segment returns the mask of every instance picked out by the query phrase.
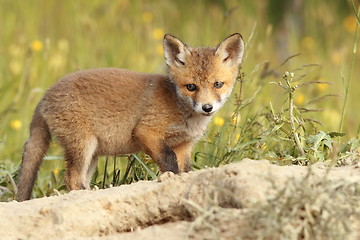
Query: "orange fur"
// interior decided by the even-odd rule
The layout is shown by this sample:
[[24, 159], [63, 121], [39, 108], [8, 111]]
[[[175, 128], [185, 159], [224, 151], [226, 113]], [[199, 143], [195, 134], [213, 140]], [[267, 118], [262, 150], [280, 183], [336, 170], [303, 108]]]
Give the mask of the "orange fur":
[[[64, 148], [67, 171], [65, 181], [69, 190], [89, 188], [90, 179], [95, 169], [98, 156], [113, 155], [142, 151], [150, 155], [159, 166], [162, 172], [169, 171], [176, 173], [191, 170], [190, 155], [192, 146], [203, 133], [212, 116], [223, 104], [231, 92], [242, 60], [244, 46], [240, 34], [235, 34], [224, 40], [217, 48], [190, 48], [171, 35], [164, 36], [164, 49], [169, 75], [138, 73], [122, 69], [113, 68], [93, 69], [76, 72], [65, 76], [48, 90], [36, 109], [30, 128], [30, 137], [24, 146], [23, 158], [19, 175], [17, 201], [29, 200], [39, 166], [48, 148], [51, 136], [55, 137]], [[187, 84], [196, 85], [196, 91], [189, 91]], [[215, 82], [222, 83], [221, 87], [216, 87]]]

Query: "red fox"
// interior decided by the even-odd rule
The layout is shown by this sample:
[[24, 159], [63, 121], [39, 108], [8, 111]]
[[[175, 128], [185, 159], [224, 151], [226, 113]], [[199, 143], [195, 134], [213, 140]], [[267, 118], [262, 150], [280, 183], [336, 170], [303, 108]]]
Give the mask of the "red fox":
[[122, 69], [112, 68], [93, 69], [80, 71], [64, 76], [48, 90], [36, 108], [30, 127], [30, 136], [25, 144], [19, 174], [17, 200], [22, 201], [30, 199], [32, 190], [41, 162], [47, 151], [52, 137], [55, 137], [64, 149], [66, 167], [65, 182], [69, 190], [89, 189], [90, 180], [96, 168], [98, 156], [110, 156], [141, 151], [149, 155], [159, 167], [161, 172], [170, 171], [174, 173], [191, 171], [190, 155], [192, 146], [204, 132], [209, 121], [225, 102], [231, 93], [243, 58], [244, 48], [244, 41], [238, 32], [227, 38], [216, 47], [194, 48], [188, 46], [172, 35], [166, 34], [163, 41], [164, 54], [168, 70], [168, 75], [137, 73]]

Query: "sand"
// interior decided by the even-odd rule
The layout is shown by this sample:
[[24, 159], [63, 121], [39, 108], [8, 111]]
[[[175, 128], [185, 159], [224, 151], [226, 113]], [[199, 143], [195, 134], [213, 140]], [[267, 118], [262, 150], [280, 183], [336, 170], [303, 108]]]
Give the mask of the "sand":
[[[318, 181], [312, 179], [321, 179], [326, 178], [328, 182], [345, 186], [360, 183], [360, 168], [353, 166], [333, 168], [328, 171], [326, 164], [318, 164], [310, 168], [301, 166], [279, 166], [271, 164], [265, 160], [256, 161], [245, 159], [241, 161], [217, 168], [205, 169], [177, 175], [165, 173], [156, 181], [142, 181], [128, 185], [101, 190], [83, 191], [73, 191], [63, 195], [41, 198], [19, 203], [15, 201], [6, 203], [0, 203], [0, 239], [105, 239], [224, 239], [241, 239], [257, 239], [258, 234], [251, 236], [250, 232], [255, 233], [254, 227], [261, 228], [263, 223], [255, 218], [257, 209], [262, 209], [272, 203], [281, 189], [291, 181]], [[350, 229], [344, 239], [360, 239], [360, 219], [356, 214], [350, 216]], [[352, 201], [359, 199], [360, 193], [355, 189]], [[267, 235], [272, 235], [271, 239], [277, 239], [277, 233], [273, 232]], [[275, 216], [273, 222], [279, 221]], [[296, 197], [296, 191], [292, 194]], [[358, 206], [354, 206], [355, 212]], [[334, 200], [330, 198], [329, 203]]]

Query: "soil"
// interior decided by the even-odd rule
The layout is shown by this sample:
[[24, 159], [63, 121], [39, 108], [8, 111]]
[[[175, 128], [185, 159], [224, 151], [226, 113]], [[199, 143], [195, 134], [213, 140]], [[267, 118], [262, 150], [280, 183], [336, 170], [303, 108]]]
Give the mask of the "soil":
[[[326, 178], [333, 182], [360, 183], [360, 168], [353, 166], [348, 166], [329, 169], [325, 164], [318, 164], [310, 168], [301, 166], [279, 166], [271, 164], [265, 160], [253, 160], [245, 159], [241, 161], [217, 168], [205, 169], [177, 175], [165, 173], [156, 181], [144, 181], [103, 190], [81, 191], [73, 191], [63, 195], [41, 198], [19, 203], [15, 201], [6, 203], [0, 203], [0, 239], [97, 239], [101, 240], [122, 239], [218, 239], [235, 239], [240, 236], [246, 236], [242, 239], [256, 239], [256, 235], [246, 234], [242, 231], [249, 231], [249, 223], [254, 223], [254, 219], [249, 219], [249, 213], [258, 207], [263, 206], [276, 196], [279, 190], [295, 179], [302, 181], [310, 174], [317, 177]], [[349, 239], [360, 239], [360, 219], [355, 216], [351, 222]], [[254, 228], [262, 228], [260, 223]], [[274, 236], [267, 239], [278, 239]]]

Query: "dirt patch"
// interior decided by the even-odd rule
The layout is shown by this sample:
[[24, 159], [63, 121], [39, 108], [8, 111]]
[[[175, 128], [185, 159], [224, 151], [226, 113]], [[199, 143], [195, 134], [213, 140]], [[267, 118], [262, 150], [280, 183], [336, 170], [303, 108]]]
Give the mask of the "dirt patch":
[[272, 165], [267, 161], [246, 160], [214, 169], [209, 169], [178, 175], [165, 173], [155, 182], [141, 182], [104, 190], [92, 191], [74, 191], [64, 195], [38, 199], [20, 203], [16, 202], [0, 203], [0, 239], [6, 239], [175, 239], [314, 239], [359, 239], [360, 235], [360, 186], [360, 169], [353, 166], [329, 169], [324, 165], [317, 165], [310, 168], [298, 166], [281, 166]]

